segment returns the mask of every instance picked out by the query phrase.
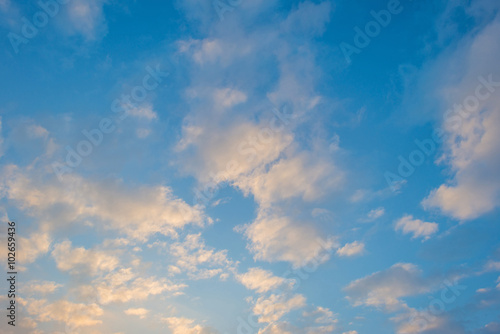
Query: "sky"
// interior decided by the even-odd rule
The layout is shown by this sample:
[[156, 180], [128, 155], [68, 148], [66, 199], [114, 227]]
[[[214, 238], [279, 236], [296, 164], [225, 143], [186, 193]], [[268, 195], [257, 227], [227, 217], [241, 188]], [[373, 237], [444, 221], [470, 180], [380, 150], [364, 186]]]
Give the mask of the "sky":
[[[337, 0], [174, 0], [170, 1], [98, 0], [0, 0], [0, 200], [2, 263], [0, 333], [117, 334], [148, 333], [195, 334], [471, 334], [500, 333], [500, 125], [500, 3], [496, 0]], [[16, 298], [8, 297], [8, 224], [15, 221], [16, 273]], [[7, 308], [12, 299], [16, 304], [16, 327], [9, 324]]]

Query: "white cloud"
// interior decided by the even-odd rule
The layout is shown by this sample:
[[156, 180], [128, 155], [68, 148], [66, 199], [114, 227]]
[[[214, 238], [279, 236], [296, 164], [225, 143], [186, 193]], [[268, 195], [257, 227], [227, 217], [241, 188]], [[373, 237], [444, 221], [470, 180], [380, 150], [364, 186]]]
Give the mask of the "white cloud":
[[104, 229], [114, 229], [122, 232], [133, 238], [144, 241], [150, 236], [155, 233], [173, 236], [177, 234], [176, 229], [182, 228], [186, 225], [192, 223], [202, 225], [205, 219], [200, 209], [189, 205], [182, 200], [175, 197], [170, 188], [163, 186], [145, 186], [132, 188], [124, 185], [122, 181], [96, 182], [72, 174], [64, 176], [62, 182], [54, 178], [50, 178], [31, 170], [23, 170], [16, 166], [11, 165], [4, 168], [0, 181], [0, 191], [10, 200], [21, 209], [36, 217], [44, 228], [51, 229], [70, 223], [89, 221], [99, 221]]
[[259, 293], [264, 293], [276, 288], [280, 286], [287, 281], [283, 278], [275, 276], [270, 272], [259, 268], [250, 268], [247, 273], [241, 274], [237, 276], [238, 281], [243, 284], [247, 288], [253, 290]]
[[490, 271], [500, 271], [500, 261], [488, 261], [488, 262], [485, 267], [485, 270]]
[[163, 318], [162, 321], [167, 324], [172, 333], [173, 334], [209, 334], [212, 332], [207, 328], [200, 325], [194, 324], [194, 320], [185, 318], [173, 317]]
[[49, 302], [45, 300], [25, 299], [20, 300], [20, 302], [25, 308], [29, 314], [36, 317], [38, 321], [43, 322], [55, 321], [60, 322], [77, 327], [82, 327], [95, 325], [103, 323], [98, 318], [104, 314], [103, 310], [96, 304], [79, 304], [70, 302], [65, 300], [61, 300], [53, 302]]
[[[282, 151], [291, 143], [292, 137], [284, 132], [273, 132], [269, 135], [266, 124], [257, 124], [245, 121], [226, 125], [218, 124], [213, 120], [206, 120], [202, 117], [196, 117], [196, 121], [190, 121], [183, 129], [184, 136], [177, 147], [187, 153], [181, 154], [181, 158], [189, 172], [193, 173], [202, 183], [211, 182], [237, 181], [241, 175], [249, 173], [259, 166], [263, 166], [277, 159]], [[196, 154], [192, 155], [188, 149], [196, 149]], [[216, 174], [210, 178], [210, 173]], [[204, 125], [197, 123], [205, 123]]]
[[304, 311], [300, 317], [298, 314], [298, 322], [303, 324], [303, 326], [299, 327], [293, 325], [286, 321], [271, 322], [264, 328], [259, 330], [257, 334], [329, 334], [335, 331], [338, 320], [333, 312], [327, 308], [321, 307], [316, 307], [308, 311]]
[[363, 221], [367, 222], [371, 222], [381, 217], [385, 214], [385, 208], [381, 207], [371, 210], [363, 220]]
[[235, 184], [243, 190], [246, 194], [251, 193], [262, 207], [266, 207], [277, 201], [295, 197], [303, 198], [303, 200], [310, 201], [317, 199], [339, 186], [342, 180], [342, 173], [334, 166], [333, 162], [329, 160], [308, 152], [302, 152], [292, 157], [281, 159], [266, 170], [258, 170], [235, 181]]
[[64, 286], [55, 282], [47, 281], [28, 281], [24, 287], [23, 285], [23, 294], [25, 295], [38, 294], [44, 295], [53, 293], [58, 289]]
[[139, 119], [143, 119], [149, 121], [155, 120], [159, 118], [157, 114], [153, 109], [152, 105], [148, 104], [138, 107], [133, 108], [127, 107], [126, 110], [126, 114], [129, 116]]
[[365, 249], [365, 244], [357, 241], [354, 241], [354, 242], [346, 244], [341, 248], [337, 249], [337, 255], [342, 256], [352, 256], [359, 255], [363, 253]]
[[113, 271], [118, 266], [120, 262], [118, 258], [106, 251], [92, 250], [88, 250], [82, 247], [74, 248], [73, 249], [71, 241], [65, 241], [56, 245], [55, 244], [52, 254], [57, 264], [57, 268], [62, 271], [69, 271], [72, 273], [87, 273], [91, 275], [95, 275], [100, 273]]
[[359, 306], [363, 305], [377, 307], [382, 307], [394, 311], [404, 308], [405, 304], [400, 300], [402, 298], [422, 293], [429, 291], [434, 282], [428, 280], [423, 278], [421, 270], [413, 264], [403, 263], [399, 263], [386, 270], [378, 272], [350, 283], [345, 289], [348, 295], [348, 299], [355, 306]]
[[309, 1], [305, 1], [298, 4], [298, 8], [291, 12], [283, 24], [283, 28], [287, 31], [310, 35], [317, 35], [323, 33], [330, 18], [332, 8], [332, 4], [328, 1], [325, 1], [318, 4]]
[[33, 234], [28, 238], [23, 237], [19, 237], [19, 246], [22, 251], [16, 256], [20, 264], [28, 264], [33, 262], [40, 256], [46, 254], [49, 250], [51, 243], [51, 238], [48, 233], [39, 232]]
[[1, 159], [4, 153], [4, 148], [3, 143], [4, 145], [4, 139], [2, 133], [2, 117], [0, 117], [0, 159]]
[[260, 296], [254, 303], [253, 309], [253, 313], [258, 316], [258, 323], [270, 323], [278, 321], [282, 317], [286, 314], [293, 310], [303, 308], [306, 304], [305, 305], [306, 300], [305, 297], [299, 294], [296, 294], [292, 296], [282, 295], [277, 295], [273, 294], [268, 297]]
[[190, 279], [207, 279], [233, 270], [235, 263], [228, 258], [227, 254], [227, 250], [222, 250], [216, 251], [215, 249], [207, 247], [200, 234], [191, 234], [186, 236], [185, 241], [172, 243], [169, 248], [169, 253], [175, 260], [175, 265], [170, 267], [171, 274], [187, 273]]
[[151, 134], [151, 130], [149, 129], [144, 128], [140, 128], [136, 130], [136, 134], [138, 138], [142, 139], [146, 138]]
[[243, 92], [233, 89], [227, 88], [222, 89], [216, 89], [214, 95], [214, 100], [215, 104], [224, 108], [231, 108], [236, 105], [244, 102], [247, 100], [247, 96]]
[[66, 13], [64, 24], [61, 28], [63, 28], [65, 33], [69, 35], [80, 35], [84, 37], [86, 41], [94, 41], [103, 37], [107, 32], [107, 26], [104, 14], [103, 7], [106, 2], [105, 0], [73, 0], [62, 6]]
[[426, 310], [424, 311], [419, 311], [409, 308], [406, 312], [402, 313], [391, 319], [397, 326], [396, 334], [416, 334], [432, 332], [447, 333], [461, 333], [447, 330], [448, 325], [449, 325], [445, 316], [440, 316]]
[[142, 308], [130, 308], [124, 311], [124, 313], [128, 315], [132, 315], [137, 316], [141, 319], [145, 319], [147, 315], [149, 312], [149, 310]]
[[[441, 97], [450, 108], [456, 104], [463, 105], [454, 112], [444, 116], [445, 120], [443, 126], [447, 135], [444, 160], [449, 164], [454, 176], [447, 182], [434, 189], [423, 202], [424, 208], [437, 208], [447, 215], [460, 220], [471, 220], [489, 212], [500, 206], [500, 158], [497, 153], [500, 149], [500, 113], [499, 109], [500, 101], [500, 72], [496, 66], [500, 53], [500, 42], [497, 37], [500, 32], [500, 20], [498, 16], [490, 24], [476, 34], [470, 40], [466, 38], [455, 53], [438, 62], [439, 70], [433, 70], [434, 82], [437, 73], [446, 78], [455, 78], [438, 90], [444, 92]], [[456, 78], [456, 68], [461, 68], [458, 80]], [[484, 84], [485, 80], [493, 83]]]
[[396, 222], [395, 227], [395, 231], [400, 231], [404, 234], [413, 234], [412, 239], [419, 238], [424, 238], [424, 240], [428, 239], [432, 235], [436, 233], [439, 229], [438, 224], [429, 222], [425, 222], [421, 220], [413, 218], [413, 216], [409, 215], [405, 215]]
[[288, 217], [261, 211], [256, 220], [252, 223], [239, 229], [248, 238], [250, 242], [247, 248], [253, 253], [256, 260], [262, 260], [271, 262], [278, 261], [287, 261], [298, 267], [306, 264], [312, 261], [319, 263], [326, 261], [329, 257], [330, 251], [336, 244], [330, 240], [323, 240], [322, 235], [312, 226], [303, 222], [294, 221]]
[[187, 286], [183, 284], [175, 284], [163, 278], [140, 276], [133, 272], [130, 267], [125, 269], [120, 269], [101, 278], [94, 280], [91, 285], [78, 287], [77, 290], [82, 297], [97, 300], [102, 304], [119, 303], [125, 303], [131, 301], [138, 301], [145, 300], [151, 296], [159, 295], [166, 292], [177, 293]]

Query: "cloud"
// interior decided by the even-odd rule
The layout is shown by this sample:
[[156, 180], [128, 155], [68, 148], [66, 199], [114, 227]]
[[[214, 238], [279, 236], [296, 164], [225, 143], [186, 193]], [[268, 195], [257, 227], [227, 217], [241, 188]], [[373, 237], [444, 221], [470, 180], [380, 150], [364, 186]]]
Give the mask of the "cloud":
[[298, 197], [306, 201], [310, 201], [318, 199], [336, 187], [339, 186], [342, 180], [343, 173], [336, 168], [331, 160], [321, 157], [309, 152], [301, 152], [291, 157], [281, 159], [266, 170], [258, 170], [235, 181], [235, 184], [247, 194], [251, 193], [262, 207], [267, 207], [278, 201], [294, 197]]
[[19, 237], [19, 245], [22, 250], [17, 256], [19, 263], [23, 265], [28, 264], [33, 262], [40, 256], [46, 254], [49, 250], [51, 243], [51, 238], [48, 233], [39, 232], [33, 234], [28, 238], [23, 237]]
[[62, 271], [68, 271], [72, 273], [87, 273], [92, 276], [98, 274], [113, 271], [120, 263], [119, 259], [116, 256], [112, 255], [105, 251], [92, 250], [88, 250], [82, 247], [74, 248], [73, 249], [71, 241], [65, 241], [56, 245], [55, 244], [52, 254], [57, 264], [57, 268]]
[[258, 334], [327, 334], [332, 333], [335, 331], [338, 320], [333, 312], [327, 308], [318, 306], [313, 308], [309, 311], [304, 311], [301, 315], [297, 315], [299, 322], [304, 324], [300, 327], [295, 326], [286, 321], [281, 321], [269, 323], [265, 328], [259, 330]]
[[414, 219], [412, 215], [405, 215], [396, 222], [395, 227], [395, 231], [400, 231], [404, 234], [413, 234], [412, 239], [419, 238], [424, 238], [424, 240], [429, 239], [431, 235], [435, 234], [438, 230], [438, 224], [429, 222], [425, 222], [418, 219]]
[[130, 308], [124, 311], [124, 313], [128, 315], [132, 315], [137, 316], [141, 319], [145, 319], [147, 315], [149, 312], [149, 310], [142, 308]]
[[461, 68], [458, 78], [439, 87], [439, 91], [448, 93], [440, 98], [451, 108], [444, 116], [443, 128], [446, 132], [445, 151], [444, 161], [450, 166], [453, 176], [449, 181], [432, 190], [422, 203], [427, 209], [436, 208], [447, 215], [460, 220], [470, 220], [492, 211], [500, 205], [500, 158], [497, 153], [500, 149], [500, 135], [497, 130], [500, 126], [500, 96], [499, 91], [500, 72], [495, 65], [500, 54], [500, 42], [496, 37], [500, 32], [500, 18], [498, 17], [472, 37], [465, 38], [459, 49], [446, 59], [442, 59], [436, 64], [441, 68], [433, 73], [434, 78], [437, 73], [446, 78], [457, 77], [456, 68]]
[[397, 325], [396, 334], [419, 334], [423, 333], [428, 334], [465, 334], [465, 332], [460, 326], [456, 324], [444, 313], [438, 314], [438, 312], [420, 311], [408, 307], [407, 311], [390, 319]]
[[0, 160], [3, 157], [4, 153], [4, 139], [2, 133], [2, 117], [0, 117]]
[[[186, 151], [186, 155], [181, 154], [181, 159], [186, 165], [187, 171], [193, 173], [202, 183], [209, 182], [229, 182], [238, 180], [241, 175], [249, 173], [259, 166], [263, 166], [277, 159], [282, 151], [291, 143], [291, 136], [283, 132], [271, 132], [269, 136], [266, 123], [260, 125], [246, 121], [225, 125], [213, 124], [214, 120], [205, 120], [197, 117], [195, 121], [189, 121], [183, 128], [183, 137], [177, 148]], [[212, 172], [215, 177], [209, 177]], [[205, 123], [203, 126], [197, 123]]]
[[0, 182], [0, 192], [21, 209], [38, 219], [42, 227], [49, 230], [72, 223], [80, 223], [84, 221], [97, 221], [102, 223], [103, 228], [117, 230], [137, 240], [146, 241], [152, 234], [159, 233], [170, 236], [177, 236], [176, 229], [180, 229], [191, 223], [202, 225], [205, 220], [200, 208], [190, 206], [182, 200], [175, 197], [169, 187], [161, 186], [144, 186], [131, 188], [124, 185], [122, 181], [114, 180], [107, 182], [97, 182], [85, 179], [77, 175], [65, 175], [62, 182], [58, 180], [31, 170], [25, 170], [13, 165], [5, 166]]
[[207, 247], [200, 234], [191, 234], [186, 236], [185, 241], [172, 243], [169, 248], [169, 253], [175, 260], [175, 266], [170, 266], [170, 272], [173, 274], [187, 273], [190, 279], [206, 279], [232, 271], [235, 266], [234, 262], [228, 259], [227, 250], [221, 250], [217, 251], [212, 248]]
[[159, 118], [157, 114], [153, 109], [152, 105], [148, 104], [145, 105], [140, 107], [136, 107], [132, 108], [128, 107], [126, 109], [126, 114], [129, 116], [139, 119], [143, 119], [149, 121], [155, 120]]
[[268, 297], [261, 296], [253, 302], [253, 312], [258, 318], [258, 323], [270, 323], [278, 321], [282, 317], [286, 314], [293, 310], [303, 308], [306, 304], [305, 305], [306, 300], [305, 297], [299, 294], [296, 294], [292, 296], [284, 295], [279, 295], [273, 294]]
[[332, 7], [331, 3], [327, 0], [317, 4], [310, 1], [305, 1], [298, 4], [298, 8], [291, 12], [287, 18], [282, 24], [284, 30], [301, 34], [304, 34], [308, 36], [313, 35], [319, 35], [323, 33], [330, 18]]
[[95, 41], [100, 39], [106, 35], [107, 31], [107, 26], [103, 9], [106, 0], [73, 0], [62, 6], [65, 10], [64, 25], [63, 23], [64, 32], [69, 35], [82, 35], [86, 41]]
[[237, 277], [238, 281], [244, 285], [248, 289], [254, 290], [258, 293], [264, 293], [274, 289], [280, 286], [286, 282], [286, 279], [280, 277], [274, 276], [271, 272], [264, 270], [260, 268], [250, 268], [247, 273], [238, 275]]
[[55, 292], [55, 291], [60, 288], [64, 286], [55, 282], [47, 281], [28, 281], [25, 286], [22, 287], [24, 295], [38, 294], [43, 295], [51, 294]]
[[330, 240], [324, 241], [319, 231], [309, 224], [293, 220], [289, 217], [283, 216], [265, 211], [260, 211], [256, 220], [251, 224], [238, 228], [238, 231], [243, 232], [250, 242], [247, 247], [254, 255], [255, 260], [262, 260], [271, 262], [280, 261], [287, 261], [298, 267], [314, 260], [319, 263], [326, 261], [329, 257], [330, 250], [335, 246], [334, 242]]
[[220, 106], [224, 108], [231, 108], [238, 104], [245, 102], [247, 99], [247, 95], [242, 92], [234, 89], [228, 88], [222, 89], [216, 89], [214, 93], [214, 101], [215, 105]]
[[473, 332], [476, 334], [481, 334], [496, 333], [500, 332], [500, 323], [496, 322], [492, 322], [486, 325], [482, 328], [476, 331]]
[[65, 300], [61, 300], [53, 302], [49, 302], [45, 300], [23, 299], [21, 303], [29, 314], [36, 317], [38, 321], [43, 322], [55, 321], [64, 323], [71, 326], [80, 327], [90, 326], [100, 324], [103, 322], [97, 318], [103, 315], [103, 310], [96, 304], [79, 304], [70, 302]]
[[122, 268], [101, 278], [94, 280], [91, 285], [83, 285], [77, 288], [80, 295], [84, 298], [89, 298], [95, 300], [104, 305], [112, 303], [125, 303], [131, 301], [138, 301], [145, 300], [151, 296], [159, 295], [165, 292], [177, 293], [187, 286], [184, 284], [175, 284], [164, 278], [158, 278], [153, 276], [148, 277], [134, 273], [131, 268]]
[[354, 241], [354, 242], [346, 244], [341, 248], [337, 249], [337, 255], [342, 256], [342, 257], [347, 256], [347, 257], [352, 256], [359, 255], [363, 253], [365, 249], [365, 244], [357, 241]]
[[173, 317], [167, 318], [162, 318], [162, 322], [166, 323], [173, 334], [207, 334], [214, 333], [210, 329], [206, 328], [199, 325], [195, 325], [193, 320], [185, 318]]
[[[381, 207], [380, 207], [370, 211], [367, 215], [362, 221], [367, 222], [371, 222], [381, 217], [385, 214], [385, 208]], [[355, 198], [357, 197], [355, 196], [354, 196]], [[358, 194], [357, 196], [359, 196]]]
[[488, 262], [485, 266], [485, 270], [488, 271], [500, 271], [500, 261], [488, 261]]
[[397, 263], [390, 268], [373, 274], [364, 278], [359, 279], [350, 283], [345, 289], [348, 295], [348, 300], [355, 306], [365, 305], [395, 311], [404, 307], [406, 305], [400, 300], [402, 298], [430, 291], [432, 281], [423, 278], [421, 270], [415, 265], [406, 263]]

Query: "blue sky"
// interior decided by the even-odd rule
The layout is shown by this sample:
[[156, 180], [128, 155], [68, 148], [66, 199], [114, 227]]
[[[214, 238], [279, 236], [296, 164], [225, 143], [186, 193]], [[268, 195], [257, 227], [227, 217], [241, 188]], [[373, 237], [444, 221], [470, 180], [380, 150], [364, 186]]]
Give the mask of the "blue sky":
[[[186, 0], [170, 1], [58, 0], [24, 1], [0, 0], [0, 26], [3, 35], [0, 56], [0, 213], [3, 222], [16, 221], [18, 241], [18, 317], [15, 329], [2, 319], [1, 333], [72, 333], [273, 334], [500, 333], [500, 229], [498, 222], [500, 199], [500, 67], [500, 4], [495, 0], [413, 1], [338, 1]], [[7, 293], [1, 293], [0, 304], [8, 305]], [[6, 232], [0, 238], [5, 250]]]

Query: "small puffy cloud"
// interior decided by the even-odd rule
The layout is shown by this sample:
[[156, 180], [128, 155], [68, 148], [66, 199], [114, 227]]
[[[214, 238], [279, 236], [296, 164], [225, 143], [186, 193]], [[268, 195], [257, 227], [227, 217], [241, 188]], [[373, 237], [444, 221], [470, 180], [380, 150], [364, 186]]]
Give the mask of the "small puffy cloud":
[[403, 308], [405, 304], [400, 299], [404, 297], [415, 295], [429, 291], [433, 282], [423, 278], [421, 270], [416, 265], [405, 263], [399, 263], [386, 270], [378, 272], [350, 283], [345, 289], [348, 295], [348, 299], [355, 306], [359, 306], [363, 305], [376, 307], [378, 308], [383, 307], [389, 310], [397, 310]]
[[46, 254], [49, 250], [51, 243], [51, 238], [48, 233], [34, 233], [29, 238], [21, 237], [19, 239], [19, 246], [21, 251], [17, 256], [19, 263], [23, 265], [28, 264], [33, 262], [40, 256]]
[[222, 89], [216, 89], [214, 93], [214, 102], [216, 106], [220, 106], [224, 108], [230, 108], [236, 105], [245, 102], [247, 99], [247, 95], [242, 92], [234, 89], [228, 88]]
[[227, 250], [216, 250], [205, 245], [200, 233], [187, 235], [183, 241], [172, 243], [169, 248], [169, 253], [175, 260], [175, 264], [168, 267], [171, 274], [187, 273], [190, 279], [206, 279], [229, 272], [234, 267], [235, 263], [228, 258]]
[[195, 321], [191, 319], [176, 317], [171, 317], [167, 318], [162, 318], [162, 322], [166, 323], [173, 334], [207, 334], [214, 333], [209, 329], [200, 325], [196, 324], [195, 325]]
[[136, 130], [136, 134], [138, 138], [142, 139], [146, 138], [151, 134], [151, 130], [149, 129], [144, 128], [140, 128]]
[[249, 241], [247, 248], [253, 253], [256, 260], [262, 260], [271, 262], [278, 261], [287, 261], [298, 267], [314, 260], [319, 263], [321, 263], [327, 260], [331, 251], [335, 244], [332, 240], [323, 240], [321, 233], [311, 225], [306, 223], [292, 220], [292, 218], [264, 211], [261, 211], [255, 221], [248, 225], [238, 228], [239, 231], [242, 231]]
[[247, 288], [253, 290], [259, 293], [264, 293], [276, 288], [285, 283], [287, 281], [283, 278], [275, 276], [270, 272], [266, 270], [259, 268], [251, 268], [247, 273], [243, 274], [237, 276], [238, 281], [243, 284]]
[[262, 207], [267, 207], [278, 201], [294, 197], [309, 201], [316, 200], [340, 185], [343, 179], [343, 173], [335, 166], [331, 160], [309, 152], [301, 152], [291, 157], [282, 159], [275, 163], [267, 170], [263, 170], [259, 169], [252, 173], [242, 177], [235, 181], [235, 185], [242, 189], [245, 194], [252, 194]]
[[396, 334], [409, 334], [432, 333], [438, 333], [449, 334], [462, 333], [462, 331], [457, 331], [449, 327], [453, 326], [449, 321], [445, 315], [434, 314], [434, 313], [427, 310], [421, 311], [409, 308], [406, 311], [390, 319], [397, 325]]
[[321, 34], [325, 29], [328, 22], [329, 23], [332, 6], [328, 0], [317, 4], [310, 1], [300, 2], [297, 9], [290, 13], [282, 25], [285, 30], [297, 33], [306, 33], [308, 36], [312, 34]]
[[364, 219], [362, 219], [363, 221], [367, 222], [371, 222], [381, 217], [385, 214], [385, 208], [381, 207], [380, 207], [370, 211]]
[[105, 277], [94, 280], [91, 285], [79, 287], [77, 292], [83, 297], [98, 300], [101, 304], [120, 303], [125, 303], [131, 301], [140, 301], [145, 300], [150, 296], [160, 295], [166, 292], [177, 293], [187, 286], [183, 284], [175, 284], [163, 278], [149, 277], [140, 276], [133, 272], [131, 268], [127, 268], [118, 270], [105, 276]]
[[329, 334], [335, 331], [338, 320], [333, 312], [327, 308], [321, 307], [316, 307], [308, 311], [302, 312], [299, 322], [303, 323], [303, 326], [298, 327], [286, 321], [281, 321], [269, 323], [265, 328], [259, 330], [257, 334]]
[[396, 222], [395, 227], [395, 231], [400, 231], [404, 234], [412, 234], [412, 239], [419, 238], [429, 239], [431, 235], [435, 234], [438, 230], [438, 224], [433, 222], [425, 222], [419, 219], [415, 219], [412, 215], [405, 215]]
[[48, 130], [41, 126], [36, 124], [33, 124], [29, 126], [28, 125], [27, 132], [31, 137], [36, 138], [41, 138], [45, 139], [48, 138], [49, 134]]
[[126, 110], [126, 114], [129, 116], [139, 119], [143, 119], [149, 121], [155, 120], [159, 117], [158, 116], [156, 112], [154, 112], [152, 105], [147, 104], [140, 107], [133, 107], [127, 106]]
[[65, 241], [56, 245], [55, 244], [52, 254], [57, 264], [57, 268], [62, 271], [69, 271], [73, 273], [88, 273], [92, 275], [104, 272], [109, 272], [115, 269], [119, 265], [120, 261], [116, 256], [112, 255], [105, 251], [93, 250], [88, 250], [82, 247], [73, 248], [71, 241]]
[[96, 325], [102, 323], [102, 321], [98, 319], [103, 314], [103, 310], [96, 304], [83, 304], [73, 303], [65, 300], [61, 300], [53, 302], [49, 302], [45, 300], [23, 299], [21, 302], [24, 306], [28, 314], [35, 317], [38, 321], [43, 322], [55, 321], [64, 323], [71, 326], [77, 327], [82, 327]]
[[[269, 129], [269, 125], [264, 123], [259, 124], [247, 121], [241, 121], [225, 124], [216, 117], [207, 120], [206, 116], [189, 119], [183, 130], [183, 136], [177, 146], [186, 171], [195, 175], [201, 183], [212, 182], [218, 183], [238, 181], [240, 176], [245, 175], [260, 167], [276, 160], [284, 149], [292, 142], [292, 136], [284, 132], [274, 132]], [[216, 176], [209, 177], [212, 172]]]
[[488, 271], [500, 271], [500, 261], [488, 261], [488, 262], [485, 266], [485, 270]]
[[346, 244], [341, 248], [337, 249], [337, 252], [336, 252], [338, 256], [346, 257], [352, 256], [359, 255], [363, 253], [365, 249], [365, 244], [357, 241], [354, 241], [354, 242]]
[[332, 333], [335, 329], [335, 327], [338, 322], [336, 316], [330, 309], [318, 306], [316, 309], [310, 312], [304, 312], [303, 315], [304, 319], [312, 320], [315, 326], [309, 326], [303, 331], [307, 334], [325, 334]]
[[306, 300], [304, 296], [297, 294], [291, 296], [285, 295], [279, 295], [273, 294], [268, 297], [261, 296], [255, 302], [254, 300], [253, 312], [258, 318], [258, 323], [270, 323], [275, 322], [282, 318], [286, 314], [293, 310], [303, 308], [306, 304]]
[[132, 315], [137, 316], [141, 319], [147, 318], [146, 317], [149, 312], [149, 310], [142, 308], [130, 308], [124, 311], [124, 313], [128, 315]]
[[68, 35], [81, 35], [88, 41], [93, 41], [101, 38], [107, 33], [107, 27], [103, 7], [106, 2], [105, 0], [72, 0], [63, 6], [66, 12], [66, 15], [63, 27]]
[[55, 282], [47, 281], [30, 281], [26, 283], [26, 285], [21, 289], [23, 290], [23, 294], [28, 295], [35, 294], [44, 295], [53, 293], [58, 289], [64, 286]]

